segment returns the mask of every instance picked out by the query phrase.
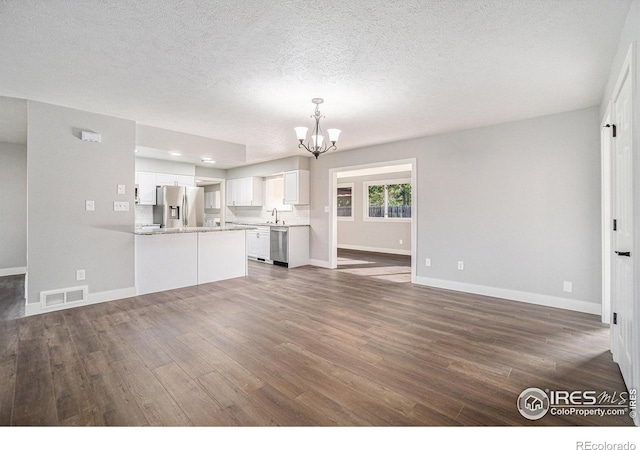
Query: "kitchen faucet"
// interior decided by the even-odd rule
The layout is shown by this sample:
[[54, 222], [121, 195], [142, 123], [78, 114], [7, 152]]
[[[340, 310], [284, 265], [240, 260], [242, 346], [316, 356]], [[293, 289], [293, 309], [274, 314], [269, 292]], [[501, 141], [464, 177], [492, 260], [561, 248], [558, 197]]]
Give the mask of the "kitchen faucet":
[[275, 216], [276, 218], [275, 223], [278, 224], [279, 220], [278, 222], [277, 209], [278, 208], [273, 208], [272, 211], [272, 215], [273, 217], [275, 212]]

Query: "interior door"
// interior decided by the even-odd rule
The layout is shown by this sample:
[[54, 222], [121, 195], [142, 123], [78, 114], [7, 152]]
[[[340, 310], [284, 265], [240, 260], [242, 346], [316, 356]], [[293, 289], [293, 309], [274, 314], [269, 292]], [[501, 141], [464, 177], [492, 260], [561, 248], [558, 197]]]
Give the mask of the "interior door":
[[613, 262], [612, 299], [612, 311], [614, 315], [614, 321], [612, 325], [613, 355], [619, 366], [624, 379], [628, 387], [633, 386], [634, 322], [633, 300], [634, 296], [633, 281], [633, 262], [636, 255], [631, 253], [633, 244], [632, 171], [632, 141], [631, 137], [632, 121], [632, 81], [628, 70], [614, 95], [612, 106], [612, 117], [615, 124], [615, 137], [613, 141], [613, 218], [615, 222], [613, 237], [613, 248], [615, 255]]

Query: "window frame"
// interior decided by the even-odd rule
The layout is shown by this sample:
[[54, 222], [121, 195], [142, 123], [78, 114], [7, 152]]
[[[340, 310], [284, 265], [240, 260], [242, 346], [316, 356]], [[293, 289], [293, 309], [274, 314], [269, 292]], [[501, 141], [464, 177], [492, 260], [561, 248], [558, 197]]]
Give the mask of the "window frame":
[[355, 182], [349, 182], [347, 183], [337, 183], [337, 189], [344, 188], [351, 188], [351, 216], [337, 216], [337, 190], [336, 193], [336, 216], [338, 221], [354, 221], [355, 211]]
[[[410, 178], [404, 178], [400, 179], [393, 179], [369, 181], [363, 182], [363, 221], [366, 222], [411, 222], [412, 217], [405, 218], [397, 217], [369, 217], [369, 187], [382, 185], [385, 186], [395, 184], [407, 184], [411, 185], [411, 212], [413, 216], [413, 208], [414, 188]], [[385, 215], [387, 210], [387, 206], [385, 203]]]

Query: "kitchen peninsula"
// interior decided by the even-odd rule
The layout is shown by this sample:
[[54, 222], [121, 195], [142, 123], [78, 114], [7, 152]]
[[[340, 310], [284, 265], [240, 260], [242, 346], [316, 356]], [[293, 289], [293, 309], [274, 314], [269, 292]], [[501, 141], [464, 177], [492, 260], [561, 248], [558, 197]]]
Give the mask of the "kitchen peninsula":
[[191, 286], [238, 277], [246, 276], [248, 268], [247, 261], [246, 231], [253, 227], [233, 225], [218, 227], [164, 228], [153, 230], [135, 230], [135, 257], [136, 291], [139, 295]]

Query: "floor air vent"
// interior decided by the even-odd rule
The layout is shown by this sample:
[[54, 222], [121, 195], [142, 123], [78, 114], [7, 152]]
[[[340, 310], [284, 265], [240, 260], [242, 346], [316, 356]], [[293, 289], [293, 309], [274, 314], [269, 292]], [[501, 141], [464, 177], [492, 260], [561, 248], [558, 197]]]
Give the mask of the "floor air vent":
[[86, 301], [88, 297], [88, 286], [78, 286], [76, 287], [46, 291], [42, 291], [40, 294], [40, 299], [42, 308], [48, 308], [64, 306], [65, 305], [78, 303]]

